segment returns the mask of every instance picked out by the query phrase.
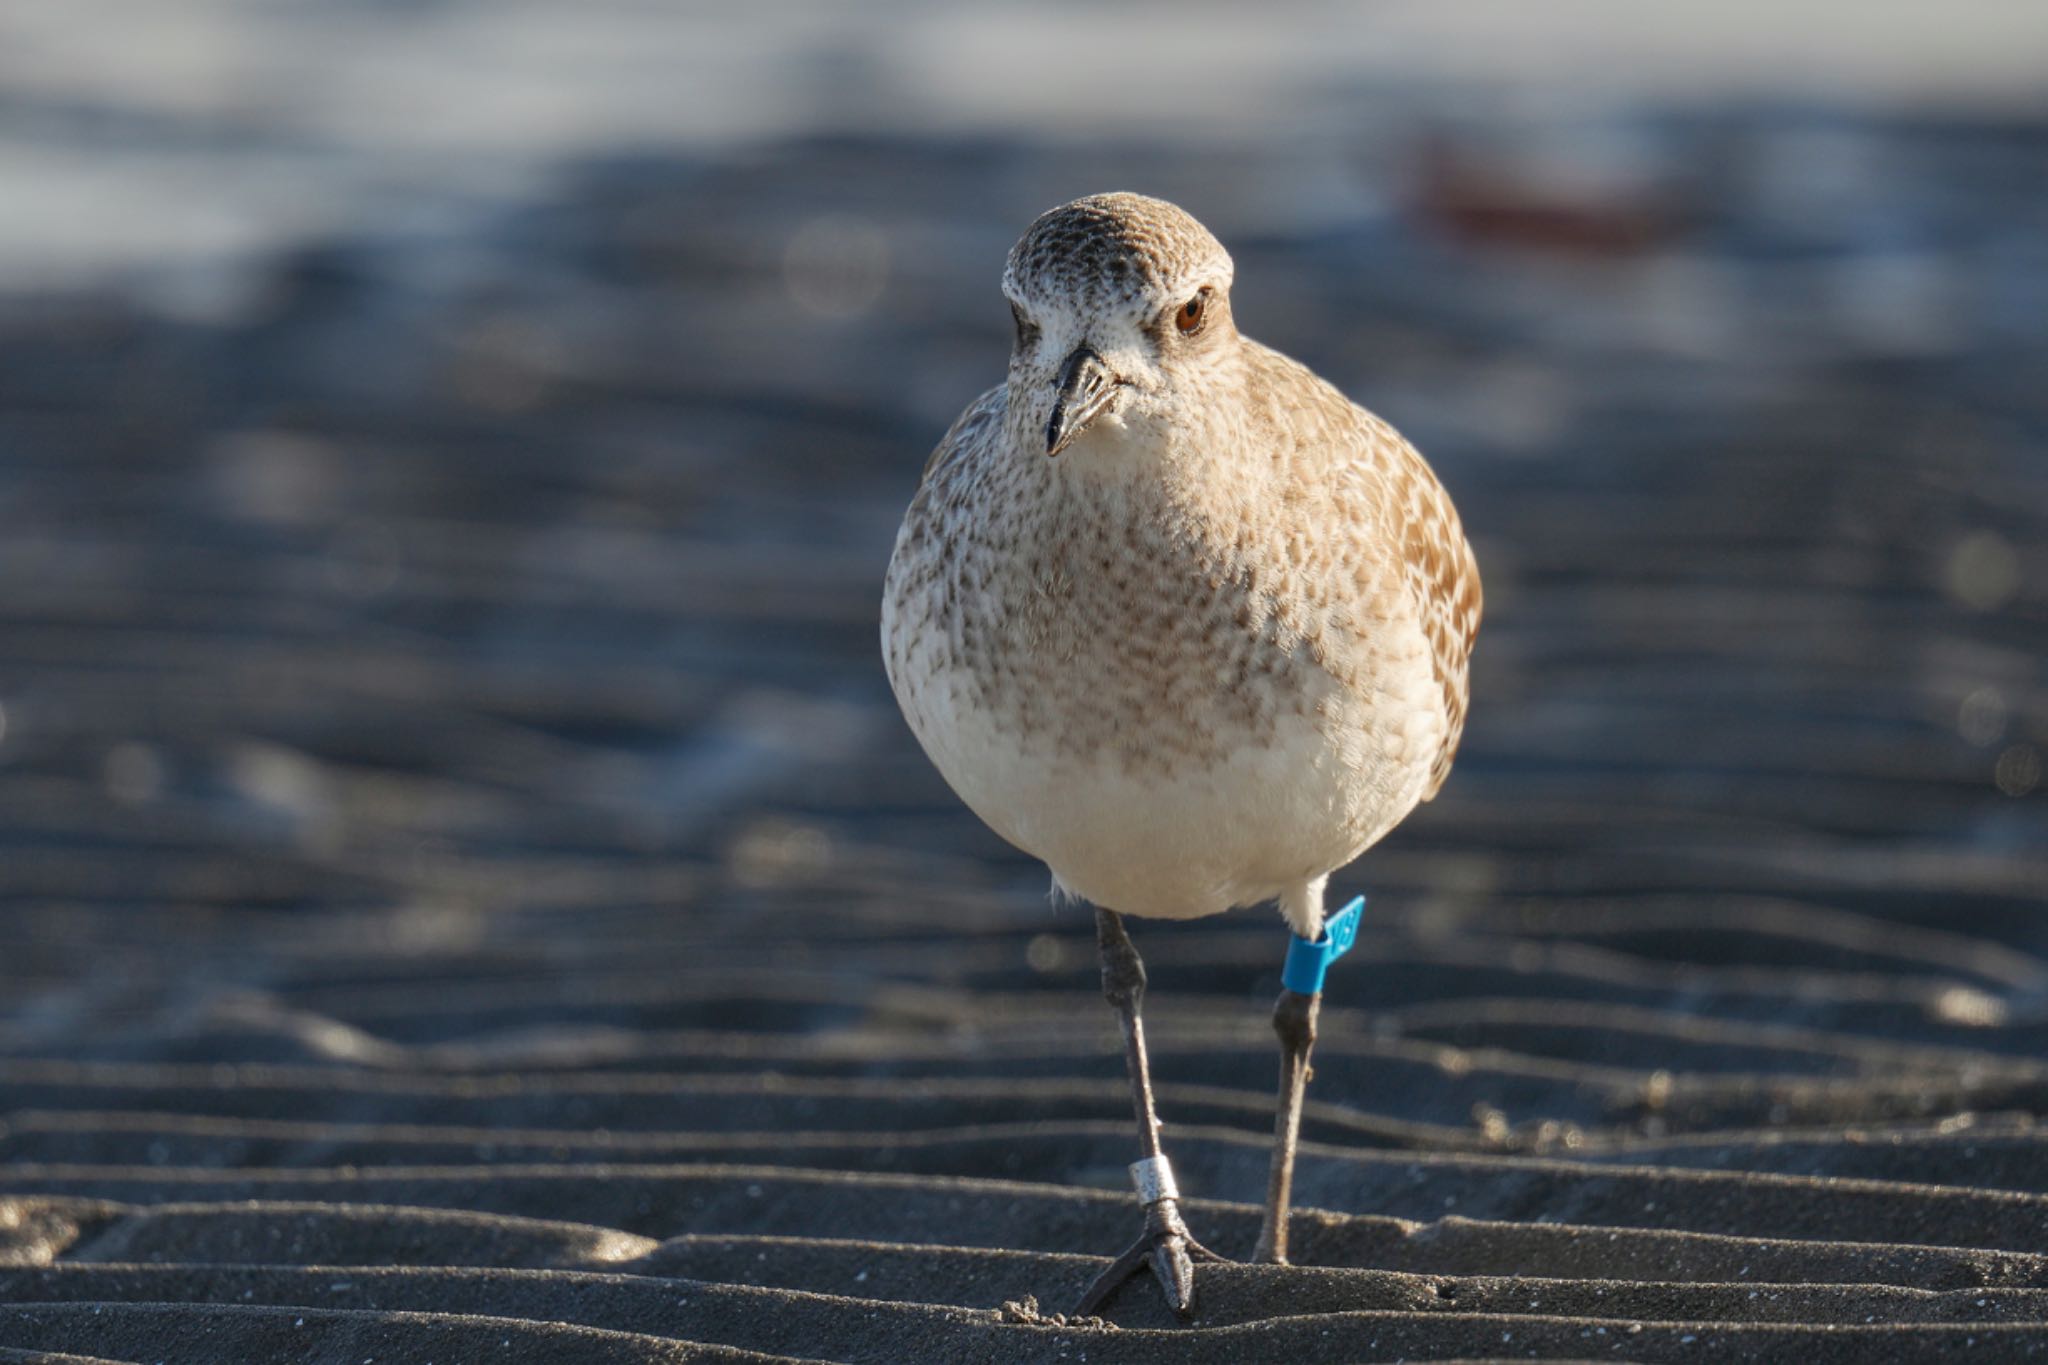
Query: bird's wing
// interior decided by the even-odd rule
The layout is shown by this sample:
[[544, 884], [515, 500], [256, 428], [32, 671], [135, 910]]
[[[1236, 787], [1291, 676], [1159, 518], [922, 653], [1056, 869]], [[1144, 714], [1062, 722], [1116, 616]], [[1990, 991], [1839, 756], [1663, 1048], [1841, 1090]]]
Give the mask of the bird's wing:
[[999, 385], [978, 396], [961, 414], [941, 439], [928, 458], [921, 476], [921, 483], [929, 483], [936, 472], [958, 453], [971, 447], [987, 433], [990, 427], [1001, 420], [1006, 400], [1006, 385]]
[[[1289, 434], [1288, 444], [1321, 469], [1336, 500], [1385, 547], [1394, 548], [1394, 575], [1425, 633], [1446, 722], [1442, 744], [1432, 764], [1425, 800], [1434, 796], [1449, 773], [1462, 733], [1469, 700], [1468, 670], [1482, 611], [1482, 587], [1477, 565], [1452, 502], [1421, 454], [1393, 428], [1297, 362], [1257, 343], [1247, 344], [1273, 426]], [[1371, 553], [1354, 561], [1358, 589], [1369, 599], [1393, 588], [1385, 556]]]
[[1483, 591], [1476, 560], [1448, 495], [1420, 453], [1389, 427], [1373, 418], [1376, 439], [1383, 445], [1392, 529], [1398, 537], [1405, 580], [1430, 647], [1434, 675], [1441, 690], [1447, 724], [1442, 745], [1433, 763], [1425, 800], [1432, 799], [1448, 775], [1461, 738], [1469, 702], [1469, 665], [1482, 615]]

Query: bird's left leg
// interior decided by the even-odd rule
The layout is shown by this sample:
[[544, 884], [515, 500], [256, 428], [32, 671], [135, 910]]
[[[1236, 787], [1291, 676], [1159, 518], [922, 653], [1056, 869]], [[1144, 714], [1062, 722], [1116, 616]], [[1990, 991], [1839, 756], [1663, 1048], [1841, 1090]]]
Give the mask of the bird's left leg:
[[1291, 1208], [1293, 1170], [1311, 1051], [1315, 1040], [1323, 977], [1328, 965], [1352, 946], [1365, 902], [1359, 897], [1329, 919], [1317, 940], [1292, 939], [1283, 977], [1283, 989], [1274, 1009], [1273, 1024], [1281, 1045], [1279, 1098], [1265, 1212], [1253, 1260], [1284, 1265], [1288, 1262], [1288, 1231]]
[[1119, 1013], [1134, 1106], [1139, 1126], [1142, 1158], [1130, 1168], [1146, 1217], [1145, 1233], [1094, 1281], [1074, 1311], [1092, 1315], [1127, 1280], [1150, 1265], [1174, 1311], [1185, 1318], [1194, 1311], [1194, 1261], [1222, 1259], [1193, 1239], [1178, 1211], [1178, 1190], [1160, 1142], [1160, 1124], [1155, 1111], [1141, 1015], [1146, 978], [1142, 963], [1117, 913], [1098, 907], [1096, 914], [1104, 996]]

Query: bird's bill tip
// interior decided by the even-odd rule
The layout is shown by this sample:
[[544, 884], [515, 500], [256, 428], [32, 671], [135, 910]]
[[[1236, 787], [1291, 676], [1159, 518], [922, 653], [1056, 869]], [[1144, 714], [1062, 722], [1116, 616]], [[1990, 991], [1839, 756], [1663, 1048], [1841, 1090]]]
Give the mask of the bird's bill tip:
[[1046, 453], [1049, 458], [1058, 456], [1098, 417], [1110, 407], [1123, 383], [1092, 347], [1082, 345], [1070, 354], [1062, 366], [1046, 431]]

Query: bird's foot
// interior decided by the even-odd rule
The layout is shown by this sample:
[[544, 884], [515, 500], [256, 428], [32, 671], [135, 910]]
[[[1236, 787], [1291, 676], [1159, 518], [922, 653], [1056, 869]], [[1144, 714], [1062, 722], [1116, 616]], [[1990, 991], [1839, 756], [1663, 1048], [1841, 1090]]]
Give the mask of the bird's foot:
[[1159, 1282], [1173, 1311], [1183, 1319], [1192, 1315], [1195, 1301], [1194, 1264], [1225, 1260], [1194, 1239], [1179, 1214], [1176, 1199], [1168, 1196], [1146, 1206], [1146, 1231], [1093, 1282], [1074, 1311], [1076, 1315], [1093, 1316], [1125, 1282], [1149, 1266]]

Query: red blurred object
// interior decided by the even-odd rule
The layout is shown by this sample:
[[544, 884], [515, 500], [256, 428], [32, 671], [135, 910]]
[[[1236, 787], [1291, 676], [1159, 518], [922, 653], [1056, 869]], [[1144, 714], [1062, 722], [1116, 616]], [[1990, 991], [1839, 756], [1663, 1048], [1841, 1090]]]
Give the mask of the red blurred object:
[[1655, 248], [1677, 235], [1685, 224], [1672, 195], [1662, 187], [1612, 174], [1586, 174], [1584, 167], [1559, 167], [1555, 161], [1538, 156], [1527, 163], [1497, 150], [1466, 145], [1442, 134], [1422, 139], [1410, 164], [1411, 211], [1433, 230], [1462, 241], [1592, 257], [1636, 255]]

